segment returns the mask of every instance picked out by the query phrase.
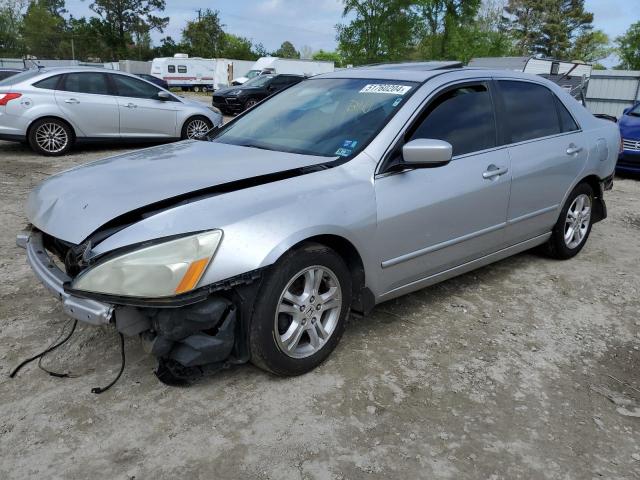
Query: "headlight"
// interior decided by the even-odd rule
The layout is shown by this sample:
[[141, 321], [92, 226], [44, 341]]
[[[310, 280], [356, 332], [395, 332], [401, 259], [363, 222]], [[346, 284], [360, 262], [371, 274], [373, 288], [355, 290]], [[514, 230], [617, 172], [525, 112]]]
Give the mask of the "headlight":
[[234, 90], [229, 92], [228, 91], [228, 95], [231, 95], [236, 96], [242, 93], [242, 90]]
[[219, 115], [222, 115], [222, 112], [218, 108], [213, 106], [209, 106], [208, 108], [215, 113]]
[[114, 295], [155, 298], [172, 296], [190, 291], [196, 286], [214, 255], [222, 237], [222, 230], [214, 230], [181, 238], [142, 248], [100, 263], [75, 279], [72, 285], [74, 289], [90, 292]]

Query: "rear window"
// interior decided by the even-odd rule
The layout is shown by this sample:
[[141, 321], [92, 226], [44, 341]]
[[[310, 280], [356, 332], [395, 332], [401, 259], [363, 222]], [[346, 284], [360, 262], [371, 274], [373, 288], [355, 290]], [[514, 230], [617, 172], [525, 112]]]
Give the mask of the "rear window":
[[87, 72], [79, 72], [66, 74], [62, 85], [59, 90], [89, 94], [94, 94], [109, 95], [110, 93], [106, 77], [107, 76], [101, 73]]
[[507, 118], [506, 125], [511, 134], [511, 143], [515, 143], [558, 134], [562, 131], [559, 120], [555, 97], [550, 90], [543, 86], [534, 83], [515, 81], [498, 81], [504, 104]]
[[575, 121], [567, 109], [562, 102], [556, 97], [557, 106], [561, 124], [562, 132], [570, 132], [578, 130], [579, 128]]
[[61, 75], [55, 75], [35, 83], [32, 85], [38, 88], [55, 90], [56, 89], [61, 78]]

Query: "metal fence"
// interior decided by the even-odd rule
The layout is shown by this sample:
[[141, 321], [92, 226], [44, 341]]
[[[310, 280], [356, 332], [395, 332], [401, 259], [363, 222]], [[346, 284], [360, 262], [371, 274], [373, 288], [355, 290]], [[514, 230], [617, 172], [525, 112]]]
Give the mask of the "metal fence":
[[606, 114], [620, 117], [624, 109], [634, 104], [635, 102], [640, 101], [640, 71], [626, 71], [609, 70], [605, 71], [593, 71], [589, 81], [586, 98], [588, 109], [595, 114]]

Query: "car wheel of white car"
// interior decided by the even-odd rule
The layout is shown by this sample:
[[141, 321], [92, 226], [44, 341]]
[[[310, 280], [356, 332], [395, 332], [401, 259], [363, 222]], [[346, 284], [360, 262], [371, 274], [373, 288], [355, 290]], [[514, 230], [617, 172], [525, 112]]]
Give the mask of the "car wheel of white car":
[[341, 338], [351, 303], [351, 276], [345, 263], [335, 251], [323, 245], [309, 243], [303, 247], [288, 253], [276, 264], [266, 278], [256, 300], [249, 331], [252, 362], [261, 368], [280, 375], [298, 375], [308, 372], [324, 361], [333, 350]]
[[187, 120], [184, 125], [182, 131], [181, 139], [197, 139], [202, 137], [212, 128], [212, 124], [210, 120], [205, 117], [197, 116], [198, 117], [193, 117]]
[[558, 220], [552, 232], [552, 235], [546, 245], [547, 252], [554, 258], [563, 259], [567, 259], [571, 258], [579, 253], [586, 243], [592, 227], [593, 189], [587, 183], [581, 183], [575, 187], [567, 199], [562, 209]]
[[63, 155], [68, 152], [73, 143], [73, 130], [64, 122], [54, 118], [47, 118], [35, 121], [29, 131], [28, 142], [32, 149], [39, 154], [47, 156], [56, 156]]

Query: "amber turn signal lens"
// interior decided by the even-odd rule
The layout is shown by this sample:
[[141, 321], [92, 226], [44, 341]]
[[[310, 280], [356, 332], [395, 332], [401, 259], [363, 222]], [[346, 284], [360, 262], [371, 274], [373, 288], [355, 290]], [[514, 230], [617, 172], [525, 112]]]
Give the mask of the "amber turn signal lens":
[[209, 258], [202, 258], [191, 263], [175, 291], [176, 294], [180, 294], [192, 290], [196, 286], [209, 262]]

